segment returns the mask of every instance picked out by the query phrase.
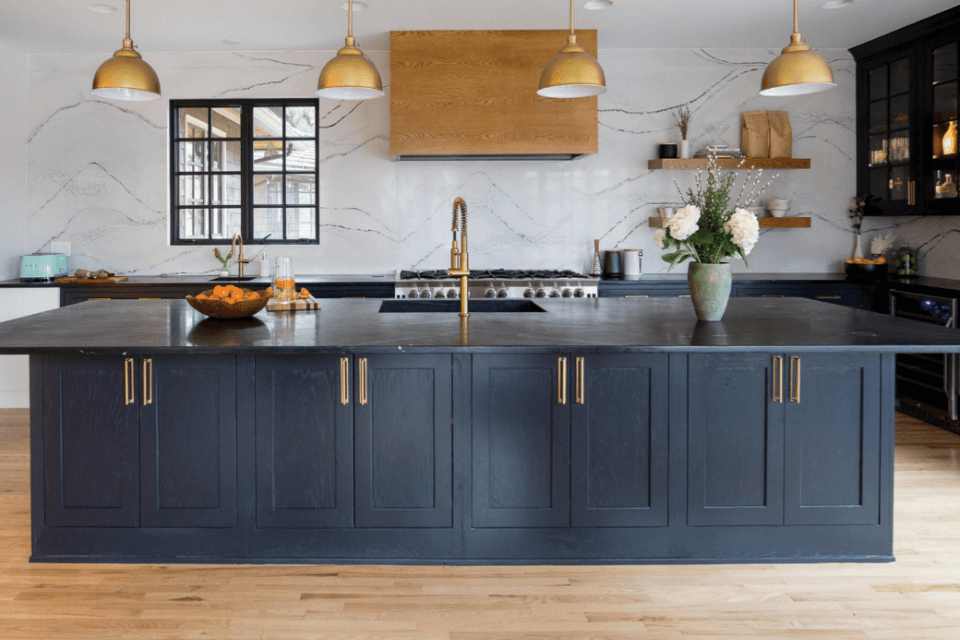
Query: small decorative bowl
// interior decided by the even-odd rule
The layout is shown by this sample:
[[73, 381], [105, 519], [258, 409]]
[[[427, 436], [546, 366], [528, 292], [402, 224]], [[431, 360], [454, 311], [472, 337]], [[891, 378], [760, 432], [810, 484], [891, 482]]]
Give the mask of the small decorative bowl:
[[[262, 310], [267, 304], [271, 297], [267, 290], [257, 292], [256, 298], [229, 303], [220, 298], [199, 299], [189, 294], [186, 298], [188, 303], [199, 312], [212, 318], [221, 319], [231, 319], [248, 318]], [[201, 295], [212, 296], [213, 290], [203, 291]], [[247, 289], [241, 289], [245, 294], [252, 291]]]
[[775, 217], [781, 217], [790, 209], [791, 201], [787, 199], [772, 199], [765, 201], [764, 204], [768, 212]]

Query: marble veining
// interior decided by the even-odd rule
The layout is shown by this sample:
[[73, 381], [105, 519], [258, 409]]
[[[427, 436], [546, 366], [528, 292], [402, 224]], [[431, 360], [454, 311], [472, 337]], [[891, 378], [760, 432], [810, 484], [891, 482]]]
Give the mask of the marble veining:
[[[846, 51], [825, 51], [840, 85], [835, 91], [792, 99], [762, 98], [756, 94], [764, 67], [778, 52], [764, 49], [667, 49], [659, 50], [601, 50], [600, 55], [610, 90], [599, 99], [600, 153], [571, 161], [393, 162], [389, 155], [389, 52], [368, 51], [383, 76], [387, 98], [355, 103], [320, 100], [318, 201], [321, 221], [319, 246], [267, 247], [267, 256], [290, 255], [301, 273], [380, 273], [409, 268], [443, 268], [449, 261], [449, 218], [452, 199], [462, 195], [469, 204], [471, 266], [590, 269], [594, 237], [601, 239], [601, 249], [628, 248], [644, 249], [643, 272], [666, 272], [647, 220], [659, 206], [676, 206], [680, 200], [674, 180], [684, 189], [694, 185], [693, 172], [647, 171], [647, 160], [655, 156], [658, 143], [678, 140], [672, 111], [683, 104], [692, 110], [691, 149], [715, 142], [739, 147], [740, 112], [751, 110], [789, 110], [795, 135], [794, 156], [813, 158], [812, 170], [782, 172], [764, 196], [792, 199], [790, 214], [814, 217], [812, 230], [767, 230], [749, 258], [750, 271], [787, 272], [841, 271], [855, 240], [847, 213], [855, 190], [855, 64]], [[71, 268], [101, 267], [128, 274], [211, 273], [220, 268], [208, 247], [169, 246], [168, 101], [124, 104], [95, 100], [89, 93], [90, 78], [101, 57], [47, 55], [30, 57], [25, 250], [50, 250], [50, 241], [69, 240], [73, 248]], [[165, 98], [312, 97], [320, 69], [335, 52], [301, 52], [151, 53], [149, 58], [162, 79]], [[864, 225], [865, 241], [875, 232], [891, 232], [920, 249], [925, 274], [960, 278], [960, 237], [949, 218], [871, 219]], [[261, 247], [251, 247], [247, 254], [255, 258]], [[749, 269], [736, 261], [736, 272]]]

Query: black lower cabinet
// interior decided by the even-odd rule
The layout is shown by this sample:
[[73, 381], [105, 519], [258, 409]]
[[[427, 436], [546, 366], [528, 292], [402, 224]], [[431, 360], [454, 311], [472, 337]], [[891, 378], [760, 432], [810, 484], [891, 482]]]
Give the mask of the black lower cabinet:
[[880, 503], [880, 452], [881, 448], [880, 381], [880, 356], [875, 354], [804, 354], [790, 357], [785, 363], [789, 384], [785, 405], [785, 447], [784, 522], [789, 525], [878, 525]]
[[448, 528], [453, 526], [453, 481], [452, 368], [450, 355], [387, 355], [372, 354], [357, 356], [355, 421], [356, 473], [355, 523], [357, 527], [386, 528]]
[[568, 381], [563, 379], [562, 362], [570, 358], [530, 353], [526, 355], [477, 355], [473, 356], [472, 485], [472, 526], [477, 528], [490, 527], [570, 527], [570, 405], [568, 399]]
[[772, 356], [765, 354], [694, 354], [689, 357], [688, 414], [688, 523], [692, 526], [728, 525], [781, 525], [783, 518], [783, 403], [773, 400], [774, 377]]
[[666, 355], [599, 355], [573, 356], [574, 366], [572, 416], [571, 476], [572, 527], [663, 527], [668, 525], [668, 360]]
[[338, 356], [258, 356], [256, 360], [256, 460], [257, 526], [261, 528], [309, 528], [352, 527], [354, 518], [353, 419], [354, 403], [349, 394], [349, 358]]
[[139, 447], [140, 438], [138, 404], [129, 402], [131, 389], [130, 368], [123, 357], [64, 356], [44, 359], [42, 367], [42, 396], [44, 524], [49, 527], [137, 527], [140, 523]]
[[373, 349], [330, 354], [144, 355], [137, 356], [53, 355], [31, 357], [32, 437], [33, 560], [194, 562], [223, 561], [309, 562], [550, 563], [892, 560], [893, 354], [798, 352], [751, 353], [613, 352], [582, 348], [568, 350], [391, 353]]
[[785, 354], [691, 355], [689, 379], [688, 520], [691, 526], [729, 525], [812, 525], [877, 524], [880, 510], [881, 390], [879, 354]]

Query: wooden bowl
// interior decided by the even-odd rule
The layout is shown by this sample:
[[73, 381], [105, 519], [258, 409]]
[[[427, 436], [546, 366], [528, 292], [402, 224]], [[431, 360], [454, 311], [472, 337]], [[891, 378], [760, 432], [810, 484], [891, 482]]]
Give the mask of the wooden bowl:
[[[259, 297], [252, 299], [239, 301], [231, 304], [220, 298], [198, 299], [191, 295], [186, 296], [187, 302], [196, 310], [209, 317], [219, 319], [231, 319], [248, 318], [262, 310], [267, 304], [271, 297], [267, 290], [256, 292]], [[212, 297], [213, 289], [201, 293]], [[245, 293], [252, 290], [242, 289]]]

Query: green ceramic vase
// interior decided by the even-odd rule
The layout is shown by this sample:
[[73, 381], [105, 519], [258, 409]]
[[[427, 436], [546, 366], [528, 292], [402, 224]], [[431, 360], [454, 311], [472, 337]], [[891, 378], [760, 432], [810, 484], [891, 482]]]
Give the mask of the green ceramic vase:
[[688, 272], [688, 283], [693, 303], [698, 319], [702, 321], [717, 321], [721, 320], [727, 306], [731, 290], [731, 271], [729, 263], [709, 264], [690, 262]]

